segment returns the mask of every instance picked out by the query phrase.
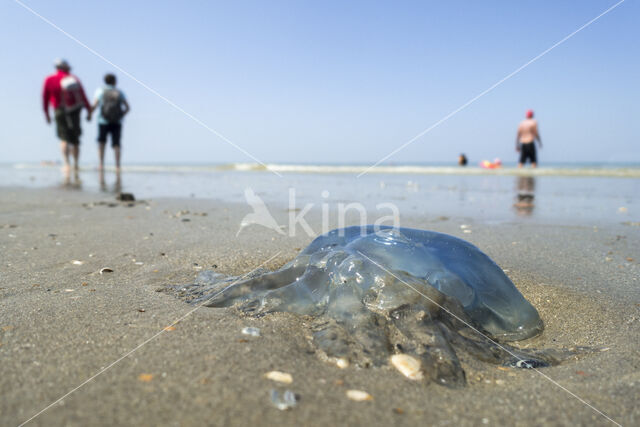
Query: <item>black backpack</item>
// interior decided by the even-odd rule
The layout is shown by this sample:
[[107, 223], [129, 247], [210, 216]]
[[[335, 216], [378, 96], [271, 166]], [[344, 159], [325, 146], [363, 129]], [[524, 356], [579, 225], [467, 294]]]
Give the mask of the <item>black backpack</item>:
[[101, 114], [104, 119], [110, 124], [114, 123], [118, 123], [123, 116], [122, 103], [122, 97], [119, 90], [115, 89], [106, 89], [103, 94], [102, 101]]

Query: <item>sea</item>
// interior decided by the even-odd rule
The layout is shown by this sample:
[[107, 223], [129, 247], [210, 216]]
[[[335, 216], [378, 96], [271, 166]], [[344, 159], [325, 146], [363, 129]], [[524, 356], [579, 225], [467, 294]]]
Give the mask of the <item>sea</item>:
[[20, 188], [63, 188], [72, 191], [83, 191], [111, 198], [115, 192], [131, 192], [139, 199], [174, 198], [193, 198], [245, 204], [256, 197], [269, 206], [298, 211], [305, 209], [318, 210], [328, 206], [334, 210], [341, 205], [357, 210], [361, 206], [370, 212], [396, 209], [401, 217], [426, 218], [450, 217], [467, 218], [485, 222], [526, 221], [567, 225], [594, 225], [616, 223], [637, 225], [640, 220], [640, 163], [600, 163], [547, 164], [536, 169], [526, 168], [520, 169], [514, 164], [504, 164], [500, 169], [487, 169], [446, 164], [385, 164], [374, 167], [364, 164], [292, 164], [288, 163], [164, 164], [133, 164], [124, 166], [119, 183], [113, 170], [106, 169], [103, 183], [95, 165], [81, 169], [79, 183], [64, 184], [59, 164], [45, 163], [0, 163], [0, 186]]

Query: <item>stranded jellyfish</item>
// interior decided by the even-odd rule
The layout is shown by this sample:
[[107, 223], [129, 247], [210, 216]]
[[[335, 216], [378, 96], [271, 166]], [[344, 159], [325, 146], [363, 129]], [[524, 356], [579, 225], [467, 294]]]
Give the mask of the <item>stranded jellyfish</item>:
[[521, 350], [504, 343], [534, 337], [543, 331], [543, 323], [537, 311], [521, 294], [499, 266], [475, 246], [461, 239], [437, 232], [405, 228], [357, 226], [334, 230], [317, 238], [294, 259], [276, 271], [257, 270], [245, 276], [229, 277], [209, 270], [200, 273], [193, 284], [173, 287], [187, 302], [213, 307], [233, 307], [248, 316], [262, 316], [274, 312], [288, 312], [309, 317], [312, 341], [320, 356], [343, 367], [353, 364], [364, 366], [380, 366], [390, 362], [409, 378], [428, 380], [451, 387], [465, 385], [465, 374], [457, 354], [459, 350], [481, 361], [517, 368], [537, 368], [556, 364], [579, 350]]

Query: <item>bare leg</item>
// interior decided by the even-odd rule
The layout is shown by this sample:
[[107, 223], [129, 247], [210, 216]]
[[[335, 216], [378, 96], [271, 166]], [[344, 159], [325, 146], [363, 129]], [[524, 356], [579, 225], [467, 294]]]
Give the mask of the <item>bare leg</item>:
[[518, 163], [518, 168], [522, 168], [523, 166], [523, 164], [522, 163]]
[[114, 190], [116, 193], [120, 193], [122, 189], [122, 185], [121, 176], [119, 169], [116, 172], [116, 180], [114, 186]]
[[121, 150], [120, 146], [115, 146], [114, 149], [115, 160], [116, 166], [116, 172], [119, 173], [120, 173], [120, 166]]
[[99, 170], [102, 171], [104, 170], [104, 159], [106, 142], [99, 142]]
[[101, 167], [99, 170], [99, 182], [101, 191], [106, 191], [106, 184], [105, 180], [104, 171]]
[[79, 167], [79, 144], [72, 144], [70, 148], [71, 148], [71, 150], [74, 162], [74, 176], [77, 181], [79, 177], [79, 175], [78, 177]]
[[532, 162], [532, 168], [536, 168], [537, 167], [537, 163], [536, 162]]
[[63, 157], [64, 164], [64, 168], [63, 171], [65, 175], [68, 175], [70, 170], [69, 157], [69, 149], [68, 145], [66, 141], [61, 141], [60, 143], [60, 147]]

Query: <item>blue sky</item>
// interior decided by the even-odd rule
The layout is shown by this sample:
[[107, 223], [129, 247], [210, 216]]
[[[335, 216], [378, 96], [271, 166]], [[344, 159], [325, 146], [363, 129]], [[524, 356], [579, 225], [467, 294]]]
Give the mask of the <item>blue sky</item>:
[[[129, 1], [90, 2], [25, 0], [27, 5], [264, 162], [373, 163], [615, 3], [611, 1], [535, 1], [362, 2], [255, 1], [221, 2]], [[527, 108], [535, 109], [544, 143], [540, 162], [601, 161], [640, 161], [638, 108], [640, 64], [638, 53], [640, 4], [629, 0], [389, 160], [393, 163], [451, 161], [464, 151], [473, 162], [497, 157], [513, 162], [515, 129]], [[90, 96], [101, 83], [103, 74], [115, 69], [11, 0], [1, 0], [0, 52], [2, 56], [0, 117], [0, 146], [3, 154], [0, 161], [36, 161], [60, 158], [53, 128], [46, 125], [40, 105], [41, 80], [51, 72], [54, 57], [67, 57]], [[133, 109], [124, 126], [124, 163], [208, 163], [253, 161], [129, 78], [116, 72]], [[96, 123], [84, 124], [82, 162], [96, 163]]]

